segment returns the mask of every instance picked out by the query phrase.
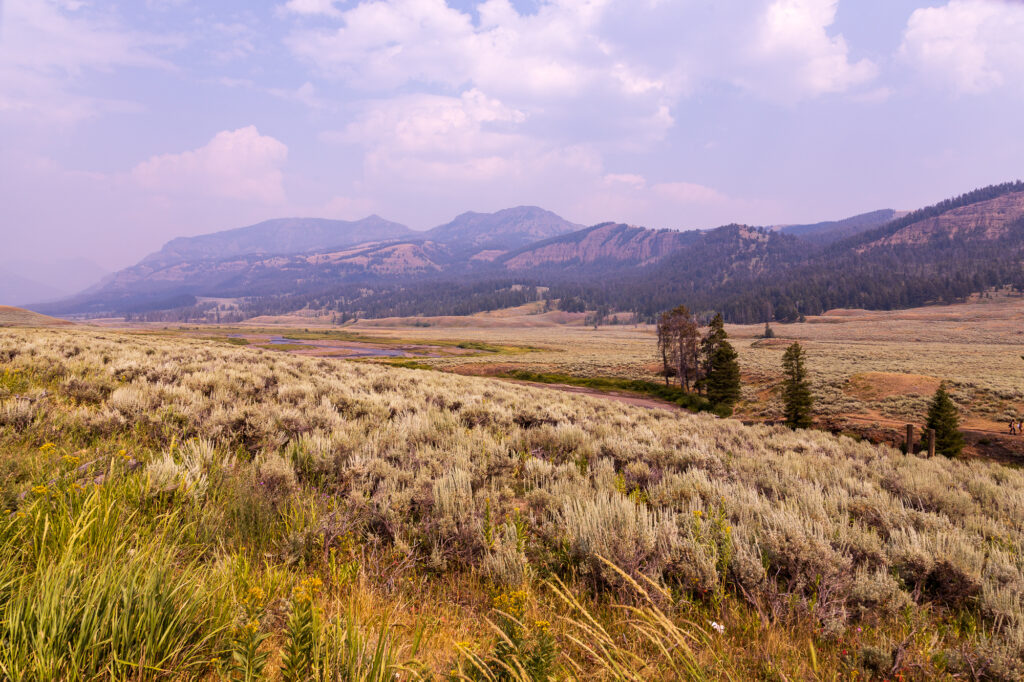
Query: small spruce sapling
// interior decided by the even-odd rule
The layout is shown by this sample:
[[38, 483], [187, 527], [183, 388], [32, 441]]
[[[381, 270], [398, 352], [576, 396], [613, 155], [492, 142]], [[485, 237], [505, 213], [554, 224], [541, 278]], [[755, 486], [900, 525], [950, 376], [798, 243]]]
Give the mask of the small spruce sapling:
[[929, 406], [927, 421], [923, 433], [923, 437], [927, 438], [928, 429], [934, 429], [936, 434], [936, 452], [952, 457], [958, 456], [962, 451], [964, 444], [964, 440], [959, 428], [958, 411], [945, 388], [945, 384], [941, 383]]
[[809, 428], [812, 424], [812, 413], [813, 399], [807, 381], [806, 356], [799, 342], [795, 342], [787, 348], [783, 358], [783, 372], [785, 377], [783, 387], [784, 414], [786, 425], [793, 429], [800, 428]]
[[737, 354], [730, 343], [723, 339], [719, 344], [712, 358], [711, 368], [707, 378], [707, 397], [716, 406], [716, 411], [726, 416], [731, 415], [734, 404], [739, 401], [741, 394], [740, 371]]

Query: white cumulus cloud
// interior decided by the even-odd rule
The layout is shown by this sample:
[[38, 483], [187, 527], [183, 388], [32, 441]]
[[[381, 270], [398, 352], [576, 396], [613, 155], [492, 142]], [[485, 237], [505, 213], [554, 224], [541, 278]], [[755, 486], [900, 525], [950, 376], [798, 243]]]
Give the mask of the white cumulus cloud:
[[902, 55], [934, 80], [961, 94], [978, 94], [1005, 87], [1024, 92], [1024, 3], [998, 0], [953, 0], [943, 6], [915, 10], [908, 21], [900, 51]]
[[342, 131], [324, 134], [325, 140], [362, 146], [365, 150], [366, 173], [375, 177], [397, 176], [415, 179], [481, 181], [513, 173], [522, 162], [523, 154], [534, 150], [533, 144], [515, 128], [527, 118], [524, 113], [508, 106], [476, 89], [471, 89], [457, 97], [425, 94], [404, 96], [372, 103]]
[[287, 156], [287, 146], [273, 137], [261, 135], [253, 125], [232, 131], [220, 131], [205, 146], [180, 153], [157, 155], [137, 165], [131, 172], [132, 179], [141, 186], [156, 193], [205, 196], [270, 203], [284, 202], [285, 196], [281, 166]]
[[283, 6], [285, 11], [303, 15], [319, 15], [336, 16], [340, 14], [339, 10], [335, 6], [335, 0], [289, 0]]
[[[873, 80], [879, 71], [876, 64], [866, 59], [851, 61], [848, 46], [842, 35], [829, 35], [828, 28], [834, 24], [839, 0], [775, 0], [765, 10], [760, 23], [754, 56], [762, 60], [760, 67], [778, 71], [789, 71], [792, 75], [782, 88], [800, 95], [815, 95], [843, 92]], [[766, 83], [770, 87], [778, 87], [782, 79], [772, 78]]]

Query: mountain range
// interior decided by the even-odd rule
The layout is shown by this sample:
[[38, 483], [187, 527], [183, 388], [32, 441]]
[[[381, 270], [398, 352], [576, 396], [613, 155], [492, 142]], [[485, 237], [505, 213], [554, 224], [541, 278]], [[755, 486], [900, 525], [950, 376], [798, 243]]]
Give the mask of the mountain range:
[[313, 308], [360, 316], [457, 314], [533, 300], [542, 295], [590, 308], [601, 306], [634, 312], [648, 320], [660, 310], [684, 302], [697, 311], [719, 310], [736, 322], [789, 319], [835, 307], [897, 307], [956, 299], [992, 286], [1024, 284], [1020, 260], [1024, 249], [1024, 182], [986, 187], [911, 213], [886, 209], [817, 224], [762, 227], [728, 225], [708, 230], [655, 230], [615, 223], [583, 227], [538, 207], [521, 206], [492, 213], [463, 213], [450, 222], [420, 233], [374, 215], [359, 221], [287, 218], [203, 236], [174, 239], [158, 251], [72, 298], [34, 309], [53, 314], [146, 314], [168, 309], [201, 318], [211, 299], [232, 299], [241, 316]]

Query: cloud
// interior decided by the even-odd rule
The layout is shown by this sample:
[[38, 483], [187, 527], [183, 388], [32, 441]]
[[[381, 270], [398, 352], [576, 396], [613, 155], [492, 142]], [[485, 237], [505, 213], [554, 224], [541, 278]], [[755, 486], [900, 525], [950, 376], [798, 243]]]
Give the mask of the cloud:
[[170, 38], [158, 38], [126, 28], [110, 17], [82, 3], [53, 0], [5, 0], [0, 6], [0, 79], [4, 84], [0, 92], [0, 113], [19, 114], [29, 120], [70, 124], [106, 111], [138, 108], [129, 102], [79, 94], [78, 90], [84, 74], [110, 71], [120, 67], [171, 68], [169, 64], [154, 54], [156, 48], [176, 42]]
[[623, 0], [550, 0], [540, 3], [535, 13], [520, 14], [508, 0], [487, 0], [476, 5], [478, 20], [440, 0], [365, 0], [342, 12], [331, 4], [340, 27], [295, 30], [286, 41], [295, 54], [323, 72], [363, 89], [384, 91], [410, 84], [459, 88], [471, 85], [503, 98], [551, 101], [570, 99], [597, 92], [623, 99], [641, 98], [656, 108], [676, 99], [702, 80], [723, 79], [764, 94], [762, 79], [769, 74], [768, 87], [783, 84], [787, 90], [809, 96], [843, 92], [875, 78], [878, 67], [869, 60], [851, 61], [845, 38], [827, 32], [834, 22], [838, 0], [783, 0], [719, 3], [711, 10], [692, 0], [638, 2]]
[[[839, 0], [776, 0], [770, 4], [762, 15], [753, 52], [756, 58], [763, 59], [761, 69], [768, 68], [772, 70], [791, 69], [792, 77], [786, 85], [789, 92], [809, 96], [843, 92], [873, 80], [878, 72], [877, 66], [868, 59], [851, 62], [846, 41], [841, 35], [829, 36], [828, 29], [834, 23]], [[769, 80], [769, 86], [779, 86], [779, 78]]]
[[953, 0], [943, 6], [915, 10], [908, 21], [900, 51], [902, 56], [935, 81], [960, 94], [979, 94], [1002, 88], [1024, 91], [1024, 3], [996, 0]]
[[247, 23], [238, 21], [230, 22], [214, 22], [208, 27], [212, 35], [213, 54], [219, 61], [227, 61], [246, 58], [257, 52], [260, 36], [256, 29]]
[[[339, 81], [376, 99], [395, 93], [402, 98], [410, 92], [434, 95], [479, 90], [524, 113], [541, 125], [570, 132], [563, 144], [645, 144], [662, 139], [674, 121], [669, 107], [679, 83], [672, 72], [630, 60], [627, 52], [602, 35], [608, 0], [559, 0], [541, 3], [534, 14], [521, 14], [506, 0], [489, 0], [476, 5], [476, 17], [448, 5], [444, 0], [371, 0], [356, 4], [338, 14], [336, 27], [297, 28], [285, 41], [297, 57], [311, 65], [319, 76]], [[601, 102], [581, 118], [578, 107], [586, 102]]]
[[667, 182], [655, 184], [651, 190], [658, 196], [680, 204], [694, 204], [717, 203], [725, 201], [726, 197], [715, 189], [700, 184], [685, 182]]
[[285, 200], [282, 171], [280, 167], [287, 157], [287, 147], [275, 138], [261, 135], [253, 125], [235, 130], [218, 132], [209, 143], [197, 149], [176, 154], [157, 155], [138, 165], [131, 171], [131, 178], [141, 187], [161, 194], [176, 195], [205, 196], [279, 204]]
[[335, 0], [290, 0], [282, 6], [285, 11], [301, 15], [316, 15], [337, 16], [341, 13], [335, 6]]
[[340, 196], [333, 197], [317, 211], [317, 215], [322, 215], [329, 218], [345, 220], [358, 220], [373, 212], [373, 202], [365, 198]]
[[522, 166], [523, 156], [537, 151], [535, 144], [517, 131], [516, 126], [526, 119], [525, 114], [473, 88], [456, 97], [435, 95], [411, 95], [373, 102], [342, 131], [324, 134], [326, 141], [358, 145], [365, 149], [365, 173], [372, 178], [400, 177], [408, 180], [440, 182], [453, 180], [480, 182], [515, 173]]

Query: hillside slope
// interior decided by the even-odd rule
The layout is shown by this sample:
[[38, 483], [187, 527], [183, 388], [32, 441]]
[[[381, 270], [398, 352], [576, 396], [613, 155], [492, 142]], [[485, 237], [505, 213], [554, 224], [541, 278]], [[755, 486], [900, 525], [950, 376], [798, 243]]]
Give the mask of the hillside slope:
[[62, 326], [71, 325], [72, 323], [68, 321], [44, 315], [28, 310], [16, 307], [0, 305], [0, 327], [29, 327]]

